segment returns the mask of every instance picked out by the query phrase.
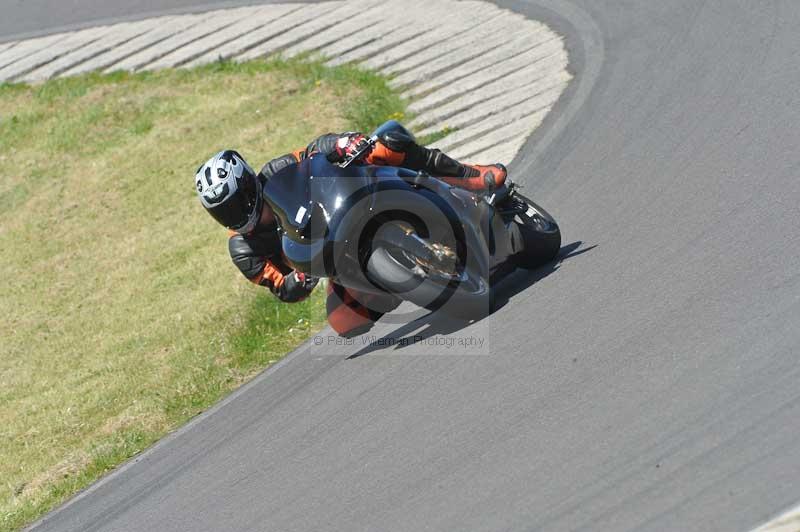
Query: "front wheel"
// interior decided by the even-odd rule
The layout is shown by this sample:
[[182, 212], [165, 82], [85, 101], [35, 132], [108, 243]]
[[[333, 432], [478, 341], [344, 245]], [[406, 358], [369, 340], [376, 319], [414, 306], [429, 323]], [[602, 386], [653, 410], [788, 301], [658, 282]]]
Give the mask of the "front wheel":
[[366, 265], [367, 274], [372, 281], [383, 289], [428, 310], [439, 311], [447, 315], [464, 319], [478, 319], [491, 313], [492, 307], [491, 287], [485, 277], [467, 268], [458, 268], [456, 254], [442, 251], [438, 245], [428, 243], [401, 225], [388, 224], [389, 230], [379, 231]]
[[517, 201], [523, 201], [527, 207], [524, 212], [518, 212], [514, 221], [518, 226], [524, 245], [524, 250], [515, 257], [516, 265], [521, 268], [528, 269], [536, 269], [554, 260], [558, 255], [561, 245], [561, 238], [560, 229], [554, 218], [542, 208], [532, 201], [516, 192]]

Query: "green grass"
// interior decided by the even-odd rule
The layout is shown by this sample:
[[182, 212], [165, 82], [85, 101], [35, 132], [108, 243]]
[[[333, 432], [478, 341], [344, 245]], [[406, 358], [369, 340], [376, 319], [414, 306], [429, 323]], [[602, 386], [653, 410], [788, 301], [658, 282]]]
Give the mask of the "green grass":
[[219, 63], [195, 69], [136, 74], [87, 75], [34, 85], [0, 85], [0, 236], [0, 316], [0, 450], [0, 530], [17, 530], [199, 413], [289, 351], [320, 327], [325, 318], [321, 293], [300, 304], [282, 304], [268, 292], [247, 282], [227, 258], [226, 231], [202, 211], [191, 183], [195, 169], [213, 153], [228, 146], [239, 149], [254, 166], [306, 144], [317, 135], [329, 131], [370, 130], [386, 119], [404, 115], [403, 103], [379, 76], [350, 67], [327, 68], [315, 62], [257, 61], [243, 64]]
[[445, 128], [417, 138], [417, 142], [422, 145], [427, 145], [432, 144], [439, 140], [456, 131], [458, 129], [449, 127], [445, 127]]

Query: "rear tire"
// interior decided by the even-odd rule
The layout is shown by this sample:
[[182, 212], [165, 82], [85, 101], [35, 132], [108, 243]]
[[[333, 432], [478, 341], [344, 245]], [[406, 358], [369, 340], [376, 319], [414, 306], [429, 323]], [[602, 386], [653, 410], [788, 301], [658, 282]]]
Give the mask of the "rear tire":
[[554, 260], [560, 251], [561, 243], [560, 229], [555, 220], [549, 213], [529, 199], [518, 193], [516, 195], [527, 204], [528, 208], [525, 213], [517, 214], [517, 224], [524, 243], [524, 250], [516, 256], [516, 266], [525, 269], [536, 269]]

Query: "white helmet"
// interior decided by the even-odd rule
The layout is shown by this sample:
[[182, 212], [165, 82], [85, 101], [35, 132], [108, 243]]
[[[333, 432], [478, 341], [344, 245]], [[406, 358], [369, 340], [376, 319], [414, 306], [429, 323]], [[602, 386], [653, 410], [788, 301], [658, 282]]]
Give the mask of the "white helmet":
[[195, 178], [196, 188], [202, 205], [219, 223], [242, 234], [248, 233], [254, 230], [260, 218], [262, 206], [262, 199], [260, 181], [256, 174], [239, 153], [233, 150], [226, 150], [218, 153], [198, 169]]

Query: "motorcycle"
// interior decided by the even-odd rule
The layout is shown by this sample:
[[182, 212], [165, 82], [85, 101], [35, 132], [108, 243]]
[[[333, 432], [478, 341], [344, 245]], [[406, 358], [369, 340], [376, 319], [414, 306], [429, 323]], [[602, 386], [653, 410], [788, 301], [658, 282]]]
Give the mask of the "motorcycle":
[[324, 155], [318, 154], [286, 168], [272, 176], [264, 185], [263, 197], [275, 214], [286, 263], [297, 270], [318, 277], [327, 277], [346, 288], [365, 294], [390, 294], [425, 308], [468, 319], [485, 316], [492, 311], [492, 285], [517, 268], [535, 269], [553, 260], [560, 250], [561, 238], [558, 224], [549, 213], [519, 192], [519, 187], [510, 182], [492, 192], [479, 194], [452, 186], [427, 174], [400, 167], [354, 164], [363, 154], [388, 134], [412, 135], [401, 124], [390, 120], [378, 128], [352, 157], [339, 164], [330, 163]]

